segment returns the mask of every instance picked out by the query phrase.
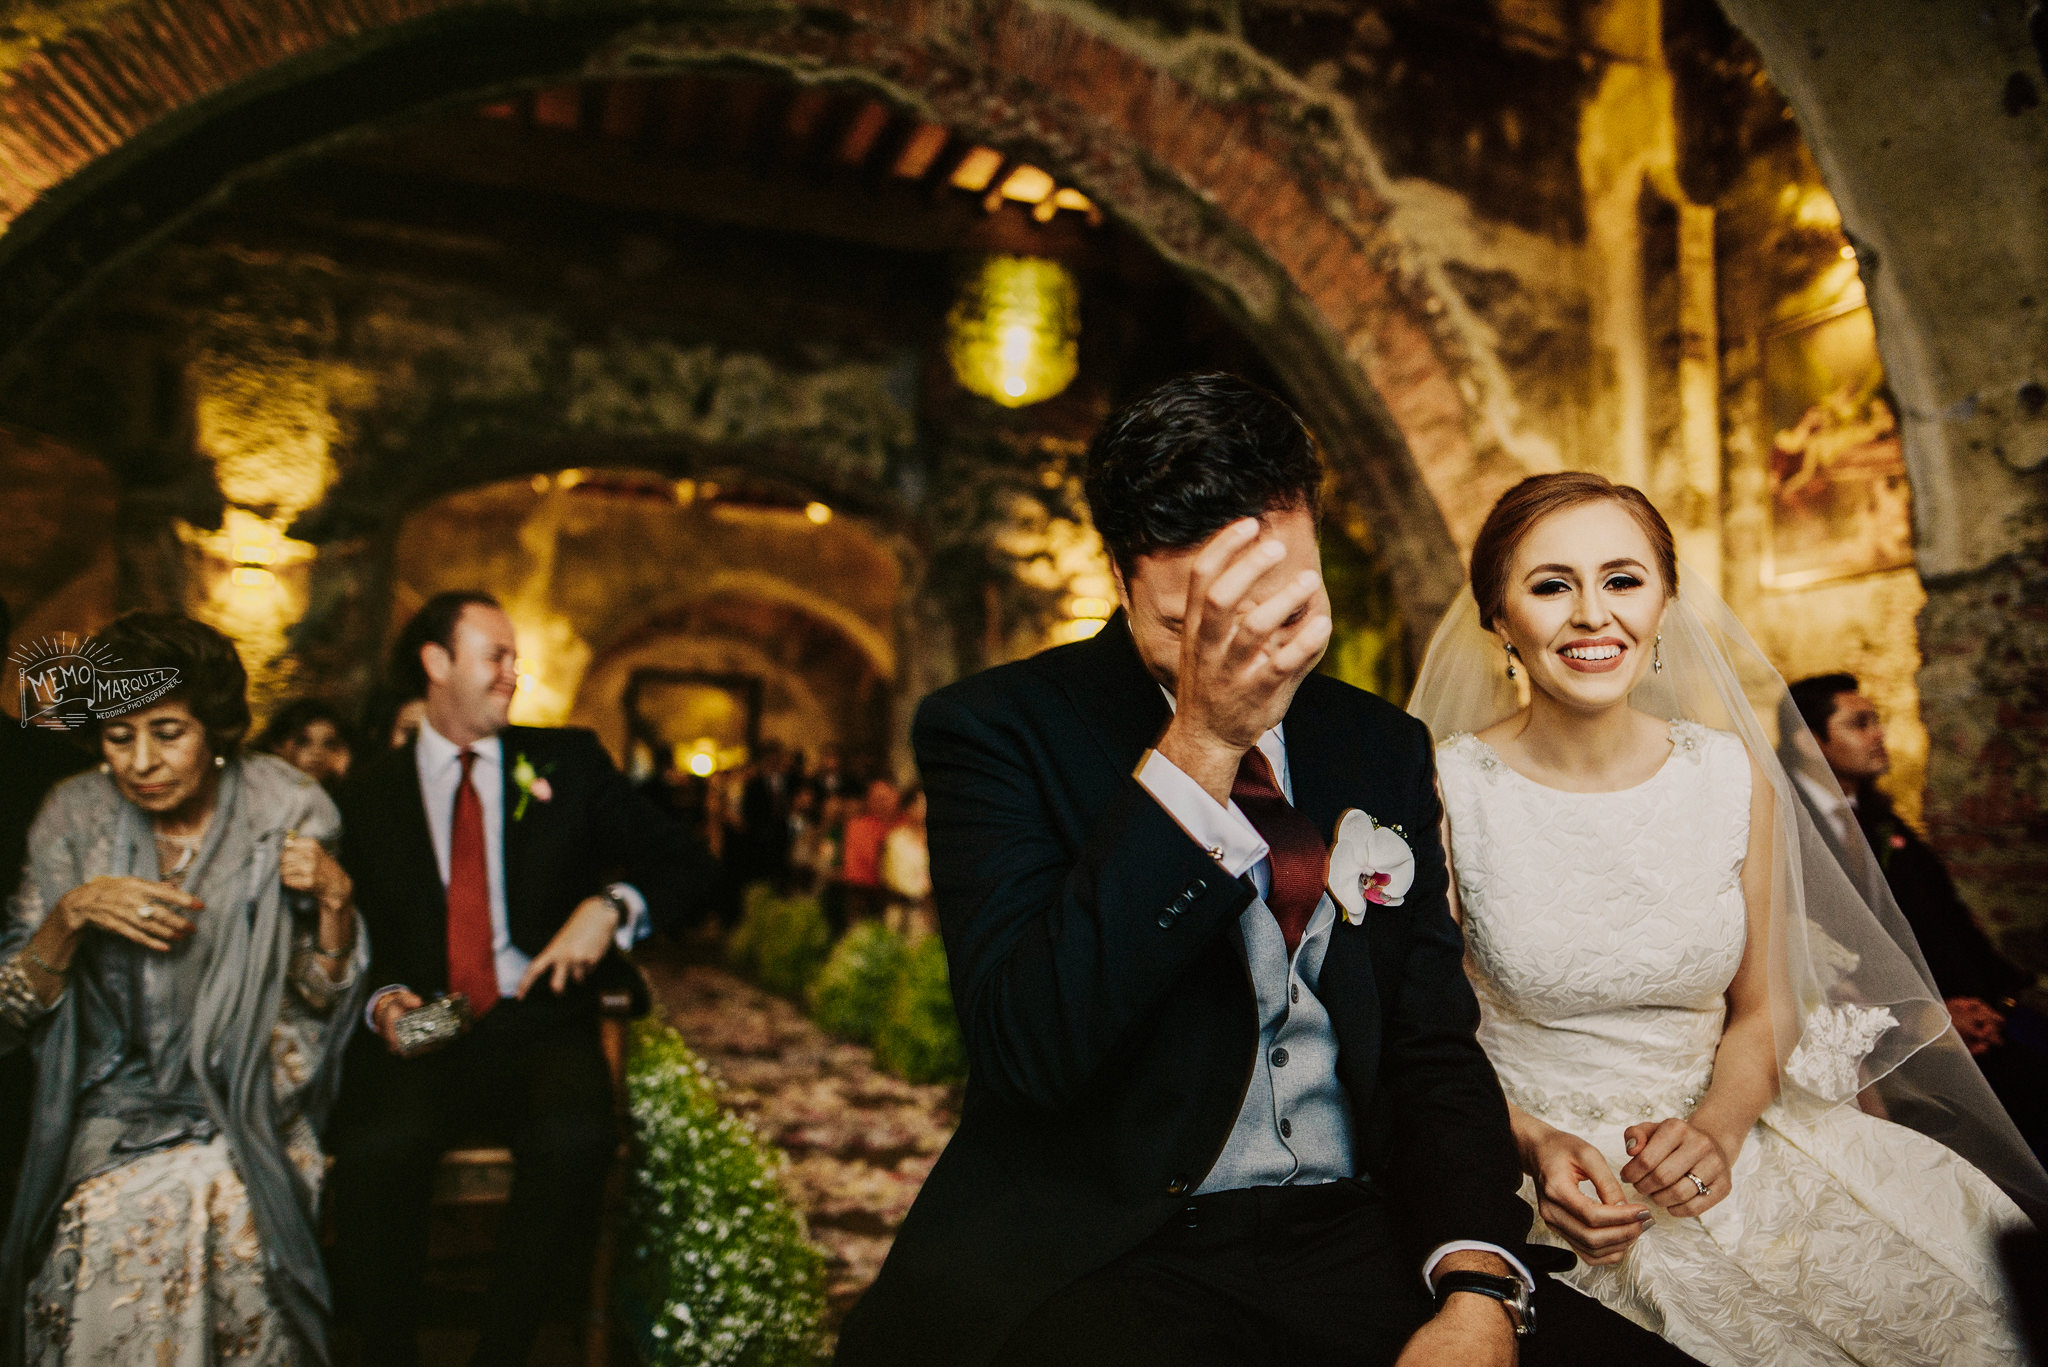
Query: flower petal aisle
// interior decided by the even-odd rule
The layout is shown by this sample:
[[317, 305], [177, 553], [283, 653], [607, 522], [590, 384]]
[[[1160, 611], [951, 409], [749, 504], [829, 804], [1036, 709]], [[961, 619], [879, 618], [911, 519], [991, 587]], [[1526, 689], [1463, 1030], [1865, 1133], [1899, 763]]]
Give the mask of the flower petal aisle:
[[808, 1220], [811, 1237], [827, 1254], [828, 1329], [835, 1327], [877, 1272], [904, 1214], [957, 1123], [959, 1094], [956, 1086], [907, 1084], [876, 1069], [871, 1049], [834, 1038], [808, 1019], [797, 1006], [708, 963], [692, 946], [650, 944], [638, 955], [666, 1021], [677, 1030], [717, 1080], [722, 1100], [789, 1157], [788, 1192]]

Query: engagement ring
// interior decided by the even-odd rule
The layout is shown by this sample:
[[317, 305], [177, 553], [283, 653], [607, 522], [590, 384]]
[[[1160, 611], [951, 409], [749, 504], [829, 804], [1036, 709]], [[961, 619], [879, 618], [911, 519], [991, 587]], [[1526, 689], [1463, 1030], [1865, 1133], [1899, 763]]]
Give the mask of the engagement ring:
[[138, 918], [146, 921], [154, 919], [158, 912], [158, 908], [152, 904], [145, 904], [138, 909]]
[[1711, 1193], [1712, 1188], [1704, 1182], [1694, 1173], [1689, 1171], [1686, 1176], [1693, 1181], [1697, 1189], [1697, 1197], [1703, 1197]]

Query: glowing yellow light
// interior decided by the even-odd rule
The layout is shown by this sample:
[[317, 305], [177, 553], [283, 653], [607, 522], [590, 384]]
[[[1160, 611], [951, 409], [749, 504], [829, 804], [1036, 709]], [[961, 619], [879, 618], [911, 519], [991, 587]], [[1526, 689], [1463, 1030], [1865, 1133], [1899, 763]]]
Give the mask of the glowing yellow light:
[[522, 670], [517, 673], [516, 691], [523, 692], [529, 692], [535, 685], [535, 680], [530, 672]]
[[979, 192], [986, 189], [1003, 163], [1003, 156], [992, 148], [974, 147], [961, 159], [950, 178], [950, 183], [958, 188], [972, 192]]
[[1054, 643], [1065, 644], [1090, 638], [1100, 632], [1106, 624], [1102, 618], [1077, 618], [1058, 623], [1050, 633]]
[[720, 492], [720, 486], [714, 482], [706, 481], [699, 485], [697, 489], [698, 496], [705, 500], [712, 500], [717, 498]]
[[274, 587], [277, 582], [275, 576], [270, 570], [256, 567], [240, 566], [231, 571], [231, 584], [237, 588], [254, 589], [266, 589]]
[[545, 474], [535, 474], [530, 481], [530, 486], [535, 494], [545, 494], [551, 486], [551, 479]]
[[674, 494], [676, 502], [680, 505], [686, 506], [696, 499], [697, 487], [694, 481], [685, 479], [676, 481], [674, 487]]
[[1052, 177], [1040, 168], [1026, 164], [1018, 167], [1004, 180], [1000, 193], [1006, 198], [1025, 203], [1036, 204], [1052, 195], [1055, 187]]
[[1106, 598], [1091, 596], [1082, 596], [1071, 599], [1068, 612], [1075, 618], [1086, 619], [1107, 618], [1113, 610], [1113, 604]]
[[948, 316], [948, 358], [961, 386], [1009, 408], [1048, 400], [1065, 389], [1078, 370], [1079, 290], [1073, 276], [1058, 262], [1040, 258], [997, 256], [987, 259], [965, 286]]
[[562, 471], [556, 479], [560, 487], [565, 490], [574, 488], [584, 480], [585, 472], [580, 469], [570, 469]]
[[820, 502], [811, 502], [804, 508], [804, 515], [812, 524], [821, 526], [829, 522], [833, 515], [833, 510], [827, 505]]
[[1853, 245], [1844, 244], [1840, 249], [1840, 255], [1843, 260], [1856, 260], [1856, 251]]
[[686, 764], [692, 774], [701, 777], [707, 777], [716, 771], [716, 759], [712, 753], [700, 751], [691, 755]]

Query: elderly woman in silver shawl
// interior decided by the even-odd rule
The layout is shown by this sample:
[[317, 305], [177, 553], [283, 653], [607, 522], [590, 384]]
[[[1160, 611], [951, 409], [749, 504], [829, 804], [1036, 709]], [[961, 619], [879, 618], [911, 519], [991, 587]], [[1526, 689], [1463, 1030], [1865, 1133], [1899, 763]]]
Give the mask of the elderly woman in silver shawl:
[[319, 786], [281, 760], [238, 750], [249, 721], [245, 673], [229, 640], [186, 617], [137, 613], [118, 620], [98, 641], [126, 670], [175, 670], [173, 690], [94, 723], [104, 764], [55, 788], [32, 829], [24, 879], [0, 929], [0, 1049], [32, 1049], [38, 1073], [29, 1151], [0, 1263], [0, 1364], [178, 1367], [326, 1362], [328, 1294], [314, 1221], [323, 1161], [315, 1135], [334, 1093], [343, 1043], [359, 1011], [367, 949], [347, 876], [325, 850], [339, 834], [338, 812]]

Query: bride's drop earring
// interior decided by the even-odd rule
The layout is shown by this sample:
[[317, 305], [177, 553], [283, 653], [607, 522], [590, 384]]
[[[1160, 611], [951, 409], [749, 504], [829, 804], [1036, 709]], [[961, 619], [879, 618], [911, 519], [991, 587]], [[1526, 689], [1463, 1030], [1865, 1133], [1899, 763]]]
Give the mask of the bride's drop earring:
[[1517, 671], [1515, 663], [1516, 653], [1515, 649], [1511, 644], [1505, 647], [1507, 657], [1506, 677], [1511, 680], [1517, 678]]
[[1655, 639], [1653, 645], [1653, 672], [1660, 673], [1662, 669], [1661, 656], [1661, 632]]

